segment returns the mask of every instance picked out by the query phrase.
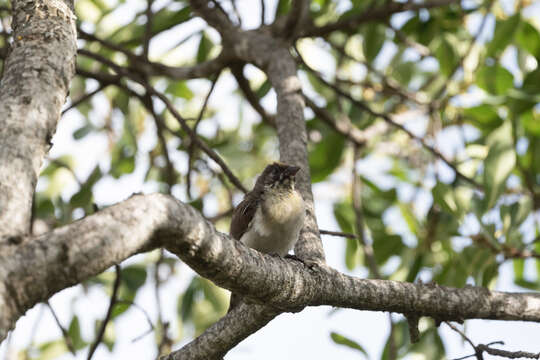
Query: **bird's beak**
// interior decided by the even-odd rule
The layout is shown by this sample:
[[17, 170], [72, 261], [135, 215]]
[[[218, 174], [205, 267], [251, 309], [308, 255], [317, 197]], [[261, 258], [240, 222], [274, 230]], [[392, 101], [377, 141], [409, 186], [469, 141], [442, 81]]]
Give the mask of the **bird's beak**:
[[297, 166], [289, 166], [285, 171], [286, 175], [290, 177], [294, 177], [298, 172], [301, 168]]

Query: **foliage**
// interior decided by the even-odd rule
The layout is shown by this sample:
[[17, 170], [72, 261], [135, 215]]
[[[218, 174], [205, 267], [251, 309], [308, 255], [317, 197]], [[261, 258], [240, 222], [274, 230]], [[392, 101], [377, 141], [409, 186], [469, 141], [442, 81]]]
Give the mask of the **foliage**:
[[[335, 31], [317, 39], [303, 38], [296, 42], [304, 92], [328, 111], [336, 122], [347, 122], [369, 136], [361, 148], [363, 158], [356, 165], [362, 201], [356, 205], [352, 198], [353, 139], [307, 110], [309, 162], [313, 182], [323, 182], [339, 189], [330, 197], [337, 226], [345, 233], [365, 234], [382, 278], [413, 282], [419, 280], [460, 287], [468, 284], [494, 288], [503, 262], [513, 262], [515, 286], [536, 290], [540, 288], [540, 263], [530, 254], [540, 254], [539, 227], [540, 181], [540, 27], [530, 15], [530, 1], [517, 1], [511, 8], [506, 1], [467, 1], [467, 8], [454, 5], [393, 15], [389, 21], [361, 24], [353, 31]], [[152, 40], [150, 60], [176, 66], [202, 63], [217, 56], [221, 46], [213, 30], [192, 25], [197, 22], [187, 1], [158, 2], [154, 6], [151, 27], [146, 27], [145, 3], [134, 1], [79, 0], [75, 1], [79, 29], [92, 29], [90, 36], [82, 36], [81, 48], [96, 56], [78, 56], [78, 74], [69, 92], [72, 104], [97, 89], [97, 93], [67, 112], [60, 126], [69, 120], [79, 124], [72, 132], [73, 148], [84, 147], [94, 154], [53, 154], [41, 173], [33, 214], [52, 228], [69, 223], [119, 199], [109, 199], [100, 188], [112, 183], [120, 189], [128, 178], [139, 182], [144, 190], [170, 193], [193, 205], [208, 217], [226, 213], [241, 196], [219, 168], [200, 150], [164, 107], [146, 99], [142, 88], [125, 77], [112, 84], [102, 76], [120, 73], [98, 59], [102, 57], [125, 69], [137, 69], [149, 36]], [[248, 188], [254, 177], [270, 161], [278, 158], [276, 132], [250, 109], [229, 71], [205, 80], [178, 80], [163, 76], [151, 78], [150, 83], [167, 95], [201, 139], [220, 155]], [[169, 319], [156, 319], [156, 343], [179, 342], [202, 332], [225, 312], [227, 304], [224, 292], [206, 280], [190, 275], [182, 291], [176, 294], [179, 331], [163, 326]], [[181, 265], [166, 255], [152, 253], [123, 267], [118, 302], [110, 319], [133, 315], [142, 288], [172, 283]], [[444, 345], [434, 324], [422, 332], [419, 344], [409, 344], [406, 322], [396, 322], [394, 331], [398, 357], [420, 352], [430, 359], [444, 358]], [[310, 15], [317, 26], [356, 16], [383, 2], [312, 0]], [[273, 95], [269, 81], [252, 67], [245, 70], [256, 98], [273, 114]], [[344, 239], [344, 263], [350, 271], [368, 266], [367, 254], [358, 239]], [[236, 112], [225, 113], [214, 103], [200, 111], [212, 82], [228, 85], [227, 102], [235, 102]], [[67, 330], [76, 351], [87, 348], [93, 339], [81, 333], [80, 319], [74, 314]], [[68, 351], [61, 338], [39, 345], [36, 350], [40, 359], [52, 358]], [[99, 289], [110, 296], [115, 274], [108, 271], [85, 283], [85, 289]], [[337, 332], [330, 335], [335, 343], [358, 350], [362, 359], [366, 354], [363, 346]], [[290, 2], [281, 0], [275, 8], [278, 15], [289, 12]], [[115, 346], [111, 323], [104, 341], [110, 351]], [[229, 216], [216, 221], [219, 229], [227, 231]], [[339, 94], [326, 81], [352, 96], [354, 101]], [[387, 346], [381, 356], [389, 359]]]

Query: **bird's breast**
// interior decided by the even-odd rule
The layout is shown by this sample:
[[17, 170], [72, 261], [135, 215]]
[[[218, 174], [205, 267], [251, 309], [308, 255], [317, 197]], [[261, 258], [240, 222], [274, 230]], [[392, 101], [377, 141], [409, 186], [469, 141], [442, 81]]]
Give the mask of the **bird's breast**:
[[265, 197], [265, 199], [262, 205], [262, 212], [268, 222], [270, 222], [281, 225], [285, 225], [289, 223], [298, 221], [301, 217], [303, 221], [305, 210], [304, 202], [300, 194], [296, 191], [292, 191], [284, 194], [271, 194]]
[[259, 251], [267, 253], [275, 253], [281, 255], [285, 255], [293, 247], [297, 240], [304, 221], [305, 213], [305, 206], [302, 197], [295, 191], [281, 197], [273, 196], [266, 196], [259, 209], [258, 207], [249, 229], [240, 240], [247, 245]]

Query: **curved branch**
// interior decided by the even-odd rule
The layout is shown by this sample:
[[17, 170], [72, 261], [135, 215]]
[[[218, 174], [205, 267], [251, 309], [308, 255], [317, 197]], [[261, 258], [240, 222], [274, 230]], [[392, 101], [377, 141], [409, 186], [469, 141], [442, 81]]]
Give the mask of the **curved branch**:
[[[165, 76], [175, 80], [184, 80], [207, 77], [217, 73], [227, 66], [230, 59], [227, 53], [223, 51], [215, 58], [201, 63], [190, 66], [171, 66], [149, 61], [148, 59], [138, 55], [118, 44], [100, 38], [79, 28], [79, 34], [82, 39], [97, 42], [103, 46], [115, 51], [120, 52], [126, 56], [130, 62], [129, 70], [135, 71], [150, 76]], [[87, 50], [81, 49], [84, 54], [88, 54]]]
[[28, 233], [30, 226], [32, 199], [39, 170], [44, 156], [50, 146], [61, 112], [61, 108], [65, 101], [70, 83], [75, 71], [76, 39], [74, 16], [71, 2], [43, 0], [18, 0], [13, 2], [13, 24], [14, 34], [10, 52], [7, 58], [0, 87], [0, 162], [1, 166], [0, 175], [0, 238], [7, 236], [15, 237]]
[[[15, 249], [10, 256], [0, 259], [0, 293], [5, 304], [0, 313], [0, 339], [4, 338], [17, 319], [36, 303], [46, 300], [56, 292], [80, 282], [135, 254], [163, 247], [175, 254], [202, 276], [225, 288], [244, 295], [252, 301], [272, 305], [275, 311], [296, 311], [305, 306], [329, 305], [364, 310], [387, 311], [433, 317], [440, 321], [478, 318], [485, 319], [533, 321], [540, 322], [540, 294], [528, 293], [507, 293], [469, 286], [460, 289], [428, 284], [417, 284], [385, 280], [366, 280], [345, 275], [325, 265], [305, 265], [298, 261], [273, 257], [253, 250], [219, 232], [193, 208], [167, 195], [135, 195], [127, 200], [74, 223], [24, 242]], [[261, 326], [259, 322], [247, 319], [240, 314], [238, 319], [224, 319], [220, 326], [232, 322], [254, 321], [251, 326]], [[270, 321], [264, 316], [260, 320]], [[265, 316], [272, 316], [265, 310]]]
[[225, 316], [205, 330], [205, 332], [179, 350], [159, 359], [162, 360], [180, 360], [184, 359], [197, 360], [220, 359], [233, 347], [246, 338], [263, 327], [280, 313], [278, 310], [265, 306], [254, 304], [247, 304], [241, 303]]
[[233, 31], [235, 27], [224, 11], [220, 11], [218, 7], [211, 1], [203, 0], [190, 0], [190, 3], [194, 11], [211, 26], [213, 27], [221, 33]]
[[213, 59], [191, 66], [183, 66], [175, 67], [153, 62], [140, 62], [141, 66], [143, 67], [139, 69], [149, 76], [165, 76], [172, 79], [179, 80], [183, 80], [208, 77], [221, 71], [225, 67], [226, 67], [230, 59], [229, 55], [224, 51], [220, 55]]

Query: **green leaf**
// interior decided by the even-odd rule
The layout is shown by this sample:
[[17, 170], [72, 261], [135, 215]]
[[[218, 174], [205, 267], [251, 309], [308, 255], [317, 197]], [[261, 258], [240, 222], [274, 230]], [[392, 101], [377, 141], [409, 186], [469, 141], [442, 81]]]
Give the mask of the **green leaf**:
[[390, 257], [396, 255], [400, 255], [405, 247], [402, 242], [400, 235], [390, 234], [378, 233], [373, 235], [373, 248], [376, 262], [381, 265], [385, 263]]
[[386, 27], [382, 25], [374, 23], [376, 24], [370, 24], [365, 27], [364, 35], [363, 48], [364, 54], [368, 62], [373, 62], [376, 57], [381, 49], [386, 39]]
[[358, 266], [360, 258], [359, 254], [360, 252], [360, 248], [357, 239], [347, 238], [346, 239], [345, 260], [345, 264], [347, 268], [347, 269], [352, 270]]
[[501, 125], [503, 121], [498, 114], [495, 106], [487, 104], [482, 104], [477, 106], [469, 108], [464, 109], [463, 112], [466, 120], [479, 129], [485, 132], [490, 132]]
[[74, 208], [86, 208], [87, 205], [91, 204], [92, 200], [92, 196], [93, 196], [91, 187], [89, 186], [83, 186], [79, 191], [72, 196], [69, 203]]
[[513, 76], [508, 70], [501, 66], [497, 64], [490, 66], [484, 66], [478, 70], [476, 82], [479, 87], [488, 92], [495, 95], [501, 95], [506, 94], [507, 91], [513, 87]]
[[409, 267], [409, 271], [406, 278], [405, 282], [414, 282], [419, 272], [423, 265], [425, 255], [423, 254], [417, 254], [414, 259], [413, 264]]
[[337, 344], [346, 346], [353, 349], [357, 350], [363, 354], [366, 358], [368, 358], [368, 354], [367, 353], [362, 346], [355, 341], [342, 335], [335, 332], [331, 332], [330, 336], [333, 341]]
[[455, 215], [459, 215], [461, 214], [459, 206], [454, 196], [453, 189], [449, 185], [439, 182], [432, 188], [433, 201], [438, 205], [444, 210], [449, 213]]
[[[353, 209], [351, 204], [344, 202], [334, 203], [334, 216], [340, 227], [343, 232], [350, 233], [355, 233], [355, 221], [356, 217]], [[353, 239], [347, 238], [346, 242], [345, 263], [348, 269], [351, 270], [357, 266], [360, 259], [359, 254], [360, 249], [359, 248], [357, 239]]]
[[152, 33], [154, 36], [177, 25], [181, 24], [191, 19], [192, 14], [190, 6], [186, 6], [179, 10], [171, 10], [164, 8], [159, 11], [155, 13], [154, 18], [152, 24]]
[[279, 0], [278, 4], [277, 4], [275, 16], [276, 18], [283, 15], [287, 14], [289, 11], [291, 3], [291, 0]]
[[407, 223], [408, 227], [412, 234], [417, 234], [418, 226], [419, 225], [417, 220], [416, 217], [413, 212], [410, 204], [400, 203], [398, 205], [399, 208], [402, 216], [406, 223]]
[[210, 281], [204, 278], [200, 278], [200, 282], [204, 296], [212, 305], [215, 311], [219, 313], [225, 313], [226, 309], [227, 309], [228, 303], [223, 295], [224, 291], [215, 285]]
[[263, 98], [270, 90], [272, 87], [272, 86], [269, 80], [267, 78], [261, 85], [255, 92], [255, 93], [259, 99]]
[[210, 38], [207, 36], [205, 32], [204, 31], [200, 39], [196, 58], [197, 63], [201, 63], [207, 60], [214, 45]]
[[532, 95], [538, 95], [539, 92], [540, 94], [540, 67], [538, 67], [538, 68], [531, 72], [526, 75], [524, 79], [523, 84], [521, 89], [525, 92]]
[[342, 231], [348, 233], [355, 233], [355, 227], [356, 217], [354, 211], [351, 204], [346, 202], [334, 203], [334, 215]]
[[[154, 14], [151, 32], [153, 37], [164, 31], [168, 30], [183, 23], [191, 18], [191, 6], [187, 6], [179, 10], [169, 10], [166, 6], [155, 13]], [[146, 30], [145, 24], [139, 24], [136, 20], [126, 25], [118, 28], [107, 40], [114, 43], [118, 43], [130, 48], [140, 46], [143, 37]]]
[[505, 187], [506, 180], [515, 166], [516, 156], [513, 146], [512, 135], [512, 123], [506, 120], [503, 125], [496, 130], [488, 137], [487, 142], [489, 146], [489, 151], [484, 163], [484, 173], [483, 182], [485, 190], [485, 209], [489, 209], [494, 206], [498, 198], [503, 191]]
[[129, 174], [133, 172], [135, 168], [135, 157], [133, 156], [128, 156], [126, 157], [122, 157], [117, 161], [112, 163], [111, 166], [111, 174], [114, 178], [118, 179], [121, 176], [125, 174]]
[[340, 165], [345, 143], [344, 137], [337, 133], [327, 128], [326, 125], [322, 125], [318, 119], [314, 119], [309, 122], [308, 127], [317, 129], [323, 138], [322, 140], [312, 146], [309, 152], [309, 162], [313, 184], [324, 180]]
[[531, 110], [526, 112], [520, 116], [520, 121], [523, 126], [525, 132], [533, 137], [540, 137], [540, 114], [531, 109]]
[[40, 344], [38, 348], [39, 352], [39, 360], [51, 360], [57, 358], [68, 351], [67, 347], [66, 347], [64, 339], [55, 340], [47, 342]]
[[494, 35], [492, 41], [488, 44], [487, 51], [488, 56], [492, 56], [496, 55], [504, 50], [509, 43], [513, 40], [515, 34], [519, 27], [520, 23], [520, 14], [519, 12], [514, 15], [504, 20], [497, 20]]
[[35, 212], [35, 216], [42, 219], [55, 216], [54, 215], [55, 208], [53, 203], [50, 198], [43, 195], [43, 193], [36, 193], [35, 201], [34, 206]]
[[84, 341], [84, 340], [81, 335], [80, 326], [78, 316], [74, 315], [70, 323], [68, 330], [68, 334], [69, 338], [71, 341], [75, 350], [79, 350], [85, 347], [88, 343]]
[[533, 200], [529, 197], [522, 197], [518, 202], [514, 203], [510, 206], [510, 211], [512, 223], [513, 226], [516, 227], [520, 226], [532, 212], [533, 208]]
[[186, 82], [187, 81], [173, 81], [175, 82], [170, 82], [165, 91], [177, 97], [183, 98], [187, 100], [191, 100], [194, 96], [193, 92], [191, 90], [188, 86]]
[[143, 265], [130, 265], [130, 266], [123, 268], [121, 275], [122, 284], [126, 286], [129, 290], [135, 293], [146, 281], [147, 275], [146, 267]]
[[415, 63], [408, 61], [406, 62], [399, 62], [396, 66], [392, 68], [392, 76], [399, 82], [403, 85], [408, 85], [412, 79], [414, 72], [415, 74], [416, 67]]
[[451, 75], [458, 61], [459, 56], [453, 44], [449, 40], [447, 36], [445, 36], [440, 39], [440, 42], [435, 51], [435, 55], [439, 63], [440, 69], [442, 73], [447, 77]]
[[88, 123], [75, 131], [73, 134], [73, 138], [77, 140], [78, 140], [84, 137], [90, 133], [94, 128], [92, 124]]
[[519, 29], [516, 34], [516, 41], [519, 46], [529, 52], [530, 54], [540, 60], [540, 34], [538, 30], [530, 23], [524, 20], [523, 20], [520, 25]]
[[184, 322], [191, 319], [196, 295], [199, 291], [199, 282], [197, 277], [194, 277], [186, 290], [179, 300], [178, 302], [177, 309], [178, 314]]

